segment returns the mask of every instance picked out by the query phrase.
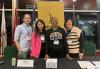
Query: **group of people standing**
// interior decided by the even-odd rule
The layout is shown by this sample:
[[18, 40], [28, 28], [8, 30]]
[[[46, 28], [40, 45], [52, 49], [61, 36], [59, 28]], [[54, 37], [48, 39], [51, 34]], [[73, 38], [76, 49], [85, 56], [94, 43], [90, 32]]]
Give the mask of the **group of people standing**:
[[17, 26], [15, 32], [14, 38], [15, 44], [18, 50], [18, 57], [21, 58], [30, 58], [28, 57], [35, 58], [44, 58], [45, 60], [49, 58], [61, 58], [66, 57], [71, 60], [74, 58], [78, 58], [82, 59], [84, 57], [82, 47], [83, 49], [83, 43], [84, 37], [81, 29], [78, 28], [73, 26], [73, 21], [74, 20], [70, 19], [65, 20], [64, 28], [59, 27], [58, 25], [58, 21], [56, 17], [51, 17], [51, 25], [52, 25], [50, 29], [46, 30], [46, 27], [44, 21], [40, 19], [38, 19], [35, 25], [35, 29], [32, 33], [32, 29], [30, 25], [31, 21], [31, 17], [30, 14], [25, 14], [23, 17], [23, 24]]

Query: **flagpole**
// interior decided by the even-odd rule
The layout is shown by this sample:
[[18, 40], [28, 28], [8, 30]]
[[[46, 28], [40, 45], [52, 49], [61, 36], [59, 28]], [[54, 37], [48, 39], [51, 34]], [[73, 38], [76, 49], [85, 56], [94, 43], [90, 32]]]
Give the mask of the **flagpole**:
[[36, 17], [37, 16], [36, 13], [36, 2], [33, 2], [33, 7], [32, 18], [32, 23], [33, 23], [32, 27], [32, 31], [36, 30], [35, 29]]
[[16, 11], [17, 5], [17, 0], [12, 0], [12, 45], [14, 48], [14, 33], [16, 24], [15, 23], [15, 19], [16, 13], [17, 9]]
[[76, 22], [75, 10], [75, 4], [76, 0], [73, 0], [73, 17], [75, 25], [77, 25]]

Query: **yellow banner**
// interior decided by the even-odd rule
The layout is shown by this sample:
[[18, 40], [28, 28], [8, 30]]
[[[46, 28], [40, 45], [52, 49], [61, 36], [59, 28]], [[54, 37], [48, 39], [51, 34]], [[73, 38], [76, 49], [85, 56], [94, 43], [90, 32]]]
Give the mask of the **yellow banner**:
[[38, 9], [38, 19], [42, 19], [45, 23], [46, 24], [46, 28], [49, 28], [51, 23], [50, 22], [50, 17], [53, 16], [57, 18], [58, 19], [58, 23], [60, 27], [63, 27], [64, 25], [64, 3], [63, 2], [51, 1], [47, 2], [43, 1], [44, 2], [39, 2], [37, 3]]

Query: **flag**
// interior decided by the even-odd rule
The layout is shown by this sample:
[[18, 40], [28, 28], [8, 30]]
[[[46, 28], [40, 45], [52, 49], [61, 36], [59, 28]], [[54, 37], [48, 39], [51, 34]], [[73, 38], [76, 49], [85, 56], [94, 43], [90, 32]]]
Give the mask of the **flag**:
[[14, 37], [15, 29], [19, 22], [18, 18], [17, 5], [17, 3], [18, 5], [17, 0], [12, 0], [12, 46], [16, 45], [14, 43]]
[[1, 30], [1, 54], [3, 54], [4, 50], [4, 49], [7, 45], [7, 40], [6, 27], [5, 14], [4, 8], [4, 4], [3, 3], [2, 13], [2, 17]]
[[18, 24], [19, 24], [18, 15], [17, 8], [15, 8], [15, 10], [14, 15], [15, 13], [14, 18], [14, 23], [12, 29], [12, 46], [14, 46], [14, 36], [15, 30]]

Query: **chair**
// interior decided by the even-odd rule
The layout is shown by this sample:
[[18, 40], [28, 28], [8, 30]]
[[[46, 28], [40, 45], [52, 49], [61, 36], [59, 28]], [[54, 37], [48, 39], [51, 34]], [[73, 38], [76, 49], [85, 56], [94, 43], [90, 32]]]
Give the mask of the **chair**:
[[12, 59], [12, 58], [17, 56], [17, 52], [18, 52], [16, 47], [8, 46], [4, 49], [4, 58], [7, 59]]
[[96, 45], [92, 42], [85, 42], [83, 46], [83, 50], [85, 58], [88, 57], [96, 57]]

